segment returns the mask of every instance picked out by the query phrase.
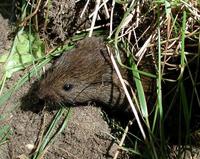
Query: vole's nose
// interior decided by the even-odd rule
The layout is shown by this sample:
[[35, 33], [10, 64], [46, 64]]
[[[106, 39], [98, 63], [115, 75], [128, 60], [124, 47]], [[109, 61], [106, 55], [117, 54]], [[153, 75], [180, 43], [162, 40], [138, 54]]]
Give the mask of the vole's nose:
[[36, 96], [37, 94], [38, 99], [42, 101], [42, 100], [46, 100], [48, 97], [48, 93], [45, 92], [47, 91], [45, 91], [40, 88], [37, 93]]
[[37, 96], [40, 101], [51, 102], [60, 102], [61, 98], [60, 100], [60, 96], [58, 96], [58, 95], [53, 89], [52, 90], [50, 86], [49, 88], [44, 87], [46, 88], [40, 87], [37, 92]]
[[39, 86], [36, 92], [36, 96], [37, 96], [39, 100], [45, 100], [45, 99], [48, 95], [48, 88], [46, 88], [44, 89], [43, 87]]

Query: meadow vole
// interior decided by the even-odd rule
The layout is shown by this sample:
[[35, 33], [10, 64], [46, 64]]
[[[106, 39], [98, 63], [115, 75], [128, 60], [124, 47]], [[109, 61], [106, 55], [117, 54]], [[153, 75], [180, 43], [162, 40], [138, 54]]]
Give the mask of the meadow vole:
[[[84, 104], [90, 101], [93, 101], [105, 105], [110, 106], [112, 110], [126, 110], [128, 106], [126, 98], [120, 82], [116, 73], [113, 67], [105, 44], [102, 38], [94, 37], [90, 37], [92, 38], [87, 38], [78, 42], [77, 47], [70, 51], [63, 54], [55, 63], [52, 67], [46, 74], [43, 79], [39, 83], [39, 88], [37, 94], [40, 99], [54, 103], [61, 104], [66, 103], [75, 105], [80, 104]], [[128, 74], [126, 69], [121, 69], [121, 72], [124, 78], [127, 79]]]

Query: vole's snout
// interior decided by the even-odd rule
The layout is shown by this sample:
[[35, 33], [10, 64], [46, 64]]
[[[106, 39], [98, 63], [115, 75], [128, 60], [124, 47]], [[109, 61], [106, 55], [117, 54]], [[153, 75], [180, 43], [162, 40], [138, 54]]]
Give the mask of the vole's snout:
[[62, 102], [62, 99], [59, 95], [55, 90], [51, 88], [51, 86], [45, 84], [44, 86], [42, 83], [41, 83], [38, 88], [38, 89], [36, 93], [36, 95], [40, 101], [43, 101], [49, 103], [58, 103]]
[[42, 100], [46, 101], [44, 100], [48, 99], [48, 97], [50, 94], [49, 86], [47, 86], [42, 80], [39, 84], [38, 82], [37, 89], [36, 93], [35, 93], [38, 98], [38, 99], [42, 101]]
[[38, 88], [38, 91], [37, 89], [36, 95], [40, 101], [45, 101], [45, 99], [49, 96], [41, 89], [43, 88]]

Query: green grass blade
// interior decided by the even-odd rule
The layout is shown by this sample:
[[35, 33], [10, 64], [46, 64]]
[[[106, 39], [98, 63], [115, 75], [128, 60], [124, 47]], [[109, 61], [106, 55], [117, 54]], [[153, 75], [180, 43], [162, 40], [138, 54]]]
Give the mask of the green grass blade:
[[[50, 125], [47, 131], [42, 140], [41, 145], [38, 146], [38, 148], [35, 153], [32, 157], [32, 159], [40, 159], [44, 154], [47, 150], [51, 143], [53, 143], [58, 135], [63, 131], [67, 124], [68, 120], [69, 119], [71, 114], [71, 110], [70, 108], [66, 109], [67, 108], [62, 107], [57, 113]], [[65, 118], [64, 118], [62, 123], [58, 130], [55, 130], [57, 126], [59, 121], [60, 121], [64, 114], [65, 114]]]
[[136, 86], [136, 87], [138, 94], [139, 102], [141, 111], [143, 116], [145, 117], [148, 127], [150, 126], [149, 123], [148, 119], [149, 113], [148, 115], [147, 105], [145, 97], [144, 91], [141, 80], [137, 67], [137, 65], [131, 61], [132, 65], [132, 72]]

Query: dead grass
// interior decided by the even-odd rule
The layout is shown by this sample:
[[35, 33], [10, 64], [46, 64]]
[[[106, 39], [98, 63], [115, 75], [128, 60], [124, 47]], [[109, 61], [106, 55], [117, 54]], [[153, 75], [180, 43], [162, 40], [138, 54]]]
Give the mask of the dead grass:
[[[193, 0], [187, 2], [182, 0], [178, 1], [117, 1], [113, 0], [112, 2], [106, 0], [88, 1], [85, 4], [79, 11], [80, 17], [76, 17], [77, 20], [86, 17], [87, 21], [90, 25], [86, 28], [77, 28], [71, 36], [77, 35], [82, 37], [85, 32], [88, 37], [92, 36], [100, 30], [107, 37], [109, 42], [113, 47], [115, 51], [111, 54], [111, 58], [127, 96], [140, 131], [142, 135], [142, 142], [136, 140], [134, 143], [141, 143], [147, 153], [142, 157], [151, 158], [165, 158], [169, 157], [168, 147], [169, 143], [168, 138], [168, 131], [166, 127], [172, 131], [176, 131], [178, 140], [176, 144], [180, 145], [184, 144], [187, 145], [191, 143], [191, 135], [195, 126], [193, 120], [199, 124], [195, 112], [199, 110], [200, 105], [199, 92], [199, 66], [200, 44], [199, 40], [200, 34], [200, 10], [199, 12], [200, 5], [198, 1]], [[41, 13], [39, 8], [44, 6], [40, 0], [33, 4], [25, 3], [21, 5], [25, 7], [22, 13], [23, 17], [18, 27], [33, 29], [40, 30], [40, 26], [38, 20]], [[131, 88], [136, 91], [131, 94], [127, 91], [127, 87], [131, 87], [121, 77], [117, 67], [116, 62], [120, 63], [122, 67], [132, 70], [133, 81], [138, 89]], [[152, 102], [147, 100], [148, 96], [144, 93], [146, 86], [140, 80], [145, 77], [154, 82], [155, 90], [149, 95], [154, 97]], [[45, 34], [46, 30], [42, 34], [38, 32], [39, 36], [45, 44], [45, 54], [50, 54], [49, 49], [54, 49], [55, 45], [49, 45], [49, 40], [47, 35]], [[127, 53], [127, 57], [130, 61], [130, 65], [126, 65], [121, 62], [119, 54], [121, 48]], [[151, 60], [151, 70], [143, 69], [146, 65], [146, 59]], [[119, 146], [120, 148], [123, 144], [127, 133], [126, 130]], [[50, 13], [45, 14], [45, 25], [48, 26], [48, 16]], [[49, 7], [46, 11], [50, 12], [50, 1], [46, 0], [45, 4]], [[67, 43], [69, 39], [65, 39], [62, 43]], [[169, 126], [171, 121], [175, 128]], [[76, 5], [81, 1], [75, 1]], [[92, 4], [93, 8], [89, 8], [90, 4]], [[177, 121], [173, 123], [174, 119], [178, 119]], [[136, 96], [132, 100], [131, 96]], [[195, 127], [195, 131], [199, 129]], [[66, 31], [69, 28], [65, 27]], [[132, 147], [132, 150], [137, 150]]]

